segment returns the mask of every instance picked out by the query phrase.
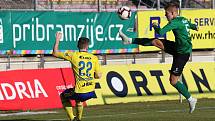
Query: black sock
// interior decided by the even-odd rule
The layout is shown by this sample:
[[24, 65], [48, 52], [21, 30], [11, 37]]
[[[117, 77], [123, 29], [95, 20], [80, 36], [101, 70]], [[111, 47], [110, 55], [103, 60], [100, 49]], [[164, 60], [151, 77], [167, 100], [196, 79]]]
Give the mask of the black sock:
[[155, 38], [133, 38], [132, 40], [132, 44], [136, 44], [144, 46], [154, 46], [152, 44], [152, 40]]

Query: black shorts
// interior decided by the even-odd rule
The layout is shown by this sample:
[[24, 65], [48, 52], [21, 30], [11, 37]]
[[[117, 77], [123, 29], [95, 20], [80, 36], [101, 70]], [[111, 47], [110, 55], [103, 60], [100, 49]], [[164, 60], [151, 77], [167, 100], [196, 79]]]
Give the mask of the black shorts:
[[175, 75], [176, 76], [180, 76], [182, 74], [183, 70], [184, 67], [189, 59], [190, 55], [189, 53], [187, 54], [181, 54], [177, 53], [175, 42], [173, 41], [168, 40], [164, 39], [160, 39], [163, 43], [164, 47], [164, 51], [167, 53], [172, 55], [173, 57], [173, 61], [172, 66], [170, 72], [170, 73]]
[[[173, 61], [170, 73], [176, 75], [176, 76], [180, 76], [182, 74], [183, 70], [184, 67], [189, 59], [190, 55], [189, 53], [187, 54], [181, 54], [177, 53], [175, 42], [173, 41], [168, 40], [164, 39], [158, 39], [161, 40], [164, 46], [164, 51], [167, 53], [172, 55], [173, 57]], [[131, 43], [145, 46], [152, 46], [152, 41], [157, 38], [135, 38], [133, 42]]]
[[190, 55], [191, 54], [174, 54], [173, 57], [173, 61], [170, 73], [175, 75], [176, 76], [180, 76], [182, 74], [183, 70], [184, 67], [189, 59]]
[[65, 98], [71, 100], [78, 100], [82, 102], [83, 102], [92, 98], [97, 98], [96, 93], [95, 95], [95, 91], [84, 93], [76, 93], [74, 89], [75, 88], [71, 88], [64, 90], [61, 94], [61, 98]]

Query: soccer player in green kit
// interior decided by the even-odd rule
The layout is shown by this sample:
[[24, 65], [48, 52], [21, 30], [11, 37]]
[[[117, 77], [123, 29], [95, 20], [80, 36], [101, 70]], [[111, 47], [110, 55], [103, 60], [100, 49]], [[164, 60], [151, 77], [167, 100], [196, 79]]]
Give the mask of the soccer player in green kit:
[[198, 31], [198, 27], [194, 24], [190, 23], [186, 18], [179, 16], [178, 15], [178, 5], [174, 3], [168, 3], [165, 7], [165, 15], [168, 21], [169, 21], [167, 25], [162, 28], [159, 28], [157, 24], [153, 22], [153, 27], [156, 33], [163, 35], [167, 32], [172, 30], [175, 37], [175, 42], [164, 39], [150, 38], [130, 38], [120, 31], [119, 30], [119, 34], [122, 39], [124, 44], [137, 44], [145, 46], [155, 46], [159, 48], [172, 55], [173, 55], [173, 61], [170, 73], [170, 84], [174, 87], [187, 99], [189, 104], [190, 110], [189, 112], [191, 113], [195, 110], [195, 106], [197, 102], [197, 99], [192, 97], [185, 85], [179, 81], [178, 81], [180, 76], [182, 73], [184, 67], [189, 59], [190, 55], [192, 51], [192, 46], [190, 34], [189, 29], [192, 29]]

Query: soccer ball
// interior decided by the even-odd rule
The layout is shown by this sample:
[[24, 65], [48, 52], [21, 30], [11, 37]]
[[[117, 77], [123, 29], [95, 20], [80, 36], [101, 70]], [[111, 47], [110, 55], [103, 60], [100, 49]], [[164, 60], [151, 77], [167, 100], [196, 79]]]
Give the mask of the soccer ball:
[[131, 9], [130, 8], [126, 6], [123, 6], [119, 8], [117, 12], [117, 13], [122, 20], [126, 20], [130, 18], [131, 16]]

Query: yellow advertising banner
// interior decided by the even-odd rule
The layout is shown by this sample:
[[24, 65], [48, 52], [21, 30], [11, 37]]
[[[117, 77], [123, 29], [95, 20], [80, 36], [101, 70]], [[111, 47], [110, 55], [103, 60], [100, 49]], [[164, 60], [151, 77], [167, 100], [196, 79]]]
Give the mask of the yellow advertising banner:
[[[191, 37], [193, 45], [193, 49], [194, 49], [215, 48], [215, 10], [209, 9], [202, 9], [198, 10], [182, 10], [182, 16], [186, 17], [188, 19], [193, 23], [198, 25], [199, 29], [199, 31], [197, 31], [191, 30]], [[137, 15], [138, 15], [138, 32], [139, 37], [154, 38], [156, 37], [161, 38], [166, 38], [170, 40], [174, 40], [174, 36], [172, 32], [167, 32], [167, 34], [162, 37], [156, 35], [152, 27], [152, 23], [155, 22], [157, 22], [162, 27], [164, 27], [168, 22], [165, 16], [165, 12], [164, 10], [161, 10], [157, 11], [139, 11]], [[146, 47], [140, 46], [140, 51], [151, 51], [158, 50], [157, 48], [153, 47]]]
[[[129, 65], [110, 65], [102, 67], [103, 73], [102, 79], [98, 81], [96, 88], [96, 92], [97, 98], [87, 101], [88, 106], [89, 105], [106, 104], [119, 103], [134, 102], [149, 101], [172, 100], [179, 99], [179, 94], [175, 88], [169, 83], [169, 69], [171, 68], [171, 64], [131, 64]], [[215, 98], [215, 83], [214, 79], [215, 69], [215, 62], [203, 62], [201, 63], [188, 63], [184, 69], [181, 81], [187, 86], [193, 97], [200, 98]]]

